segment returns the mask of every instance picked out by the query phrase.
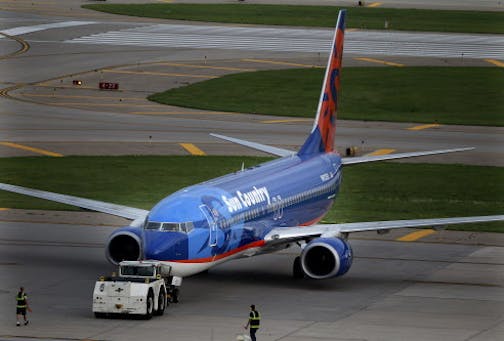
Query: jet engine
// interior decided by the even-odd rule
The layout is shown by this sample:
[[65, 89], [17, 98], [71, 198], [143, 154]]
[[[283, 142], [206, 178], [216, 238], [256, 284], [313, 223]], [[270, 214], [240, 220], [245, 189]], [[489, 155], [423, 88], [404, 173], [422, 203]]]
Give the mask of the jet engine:
[[123, 227], [111, 234], [106, 245], [106, 258], [112, 263], [117, 265], [120, 262], [124, 260], [132, 260], [134, 261], [143, 259], [143, 249], [142, 244], [141, 229], [132, 227]]
[[353, 257], [351, 246], [345, 240], [338, 238], [317, 238], [308, 243], [303, 250], [300, 257], [301, 266], [304, 274], [313, 279], [325, 279], [340, 276], [346, 273], [351, 268]]

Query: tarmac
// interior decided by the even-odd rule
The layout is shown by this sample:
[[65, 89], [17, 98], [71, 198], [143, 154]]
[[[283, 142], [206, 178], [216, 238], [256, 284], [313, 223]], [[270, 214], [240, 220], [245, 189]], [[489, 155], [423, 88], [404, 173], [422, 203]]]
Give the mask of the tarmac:
[[[94, 319], [91, 310], [91, 295], [96, 277], [115, 270], [104, 258], [104, 241], [120, 221], [103, 220], [105, 215], [87, 212], [52, 212], [9, 210], [0, 212], [0, 250], [2, 257], [0, 268], [0, 340], [129, 340], [148, 339], [185, 340], [235, 340], [247, 320], [249, 304], [256, 304], [262, 316], [261, 328], [258, 334], [258, 340], [499, 340], [503, 337], [504, 287], [504, 242], [502, 234], [443, 231], [414, 242], [399, 242], [398, 238], [412, 232], [408, 230], [396, 231], [394, 235], [353, 234], [350, 239], [355, 255], [354, 266], [344, 277], [321, 281], [293, 280], [290, 273], [293, 259], [301, 252], [295, 247], [273, 254], [232, 261], [212, 269], [207, 273], [184, 279], [180, 303], [170, 305], [164, 316], [147, 321], [129, 318], [111, 319]], [[14, 298], [18, 285], [26, 287], [32, 311], [29, 326], [15, 327]]]

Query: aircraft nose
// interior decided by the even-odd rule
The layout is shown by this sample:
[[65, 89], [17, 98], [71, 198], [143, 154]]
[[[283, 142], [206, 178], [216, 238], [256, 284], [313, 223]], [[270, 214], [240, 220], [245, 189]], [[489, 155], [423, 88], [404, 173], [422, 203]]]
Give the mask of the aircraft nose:
[[145, 231], [144, 236], [144, 241], [145, 259], [162, 260], [166, 261], [187, 259], [187, 237], [184, 233], [171, 232], [149, 231]]

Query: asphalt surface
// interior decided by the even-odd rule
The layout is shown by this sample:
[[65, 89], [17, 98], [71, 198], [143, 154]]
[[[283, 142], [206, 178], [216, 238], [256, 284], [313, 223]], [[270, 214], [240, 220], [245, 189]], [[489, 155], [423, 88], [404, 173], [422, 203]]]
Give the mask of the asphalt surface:
[[[41, 25], [41, 19], [30, 19], [10, 13], [5, 21], [13, 27], [2, 30], [11, 33], [28, 32], [15, 37], [22, 40], [0, 39], [0, 45], [7, 57], [0, 61], [4, 85], [0, 98], [3, 113], [0, 117], [2, 140], [63, 155], [116, 154], [183, 154], [188, 152], [180, 147], [180, 143], [191, 143], [207, 154], [258, 154], [208, 136], [213, 132], [294, 149], [298, 148], [310, 130], [311, 120], [288, 120], [284, 118], [191, 110], [160, 105], [146, 100], [146, 96], [155, 92], [231, 73], [265, 69], [295, 67], [323, 67], [327, 56], [317, 53], [255, 49], [253, 41], [239, 49], [148, 46], [148, 40], [141, 43], [147, 46], [117, 45], [130, 33], [143, 31], [158, 35], [167, 30], [166, 25], [108, 21], [53, 21]], [[425, 161], [469, 163], [488, 165], [502, 165], [503, 128], [451, 126], [432, 126], [426, 129], [408, 130], [419, 124], [407, 124], [339, 121], [336, 145], [342, 153], [349, 147], [357, 147], [361, 154], [383, 149], [394, 149], [399, 152], [468, 146], [476, 147], [476, 151], [441, 157], [421, 159]], [[373, 56], [347, 53], [343, 65], [364, 65], [382, 67], [376, 60], [395, 65], [459, 65], [493, 66], [484, 59], [444, 58], [401, 56]], [[0, 156], [33, 155], [35, 151], [0, 145]], [[119, 91], [101, 91], [97, 86], [100, 81], [119, 83]], [[94, 38], [118, 34], [123, 37], [109, 44]], [[227, 39], [238, 38], [229, 28], [216, 25], [215, 30], [226, 32]], [[267, 28], [267, 35], [286, 35], [289, 30]], [[251, 37], [266, 31], [247, 28]], [[178, 25], [182, 31], [191, 30], [192, 25]], [[209, 36], [200, 30], [201, 24], [196, 35], [202, 38]], [[75, 42], [86, 37], [91, 37], [85, 44]], [[376, 39], [376, 34], [370, 31], [368, 39]], [[428, 39], [429, 35], [417, 34], [420, 39]], [[73, 85], [74, 80], [82, 81], [82, 85]], [[311, 30], [307, 35], [313, 37]]]
[[[44, 213], [31, 212], [31, 219], [41, 221], [37, 223], [14, 221], [0, 223], [1, 273], [0, 340], [38, 339], [89, 340], [137, 340], [141, 338], [176, 340], [234, 340], [246, 321], [248, 304], [255, 303], [263, 315], [259, 340], [495, 340], [502, 338], [504, 251], [500, 234], [476, 242], [469, 234], [445, 231], [430, 241], [415, 243], [364, 238], [354, 235], [350, 241], [356, 257], [352, 269], [344, 277], [323, 281], [293, 280], [290, 276], [292, 261], [299, 253], [298, 247], [278, 253], [230, 262], [213, 269], [208, 273], [184, 279], [180, 304], [169, 306], [165, 315], [148, 321], [133, 319], [94, 319], [91, 310], [91, 295], [96, 277], [114, 270], [104, 259], [104, 241], [114, 227], [92, 225], [98, 218], [88, 213], [52, 213], [50, 217], [44, 217]], [[14, 298], [18, 285], [25, 285], [33, 311], [29, 326], [15, 327]], [[56, 224], [50, 221], [67, 221], [73, 219], [90, 224]], [[397, 235], [404, 235], [410, 231], [398, 231]]]
[[[114, 270], [104, 259], [104, 244], [111, 231], [127, 222], [91, 213], [77, 213], [0, 210], [0, 340], [136, 340], [141, 339], [194, 340], [235, 340], [247, 318], [249, 304], [255, 303], [264, 317], [258, 340], [500, 340], [504, 338], [504, 241], [500, 234], [439, 231], [414, 242], [400, 242], [396, 240], [411, 231], [397, 231], [388, 235], [362, 234], [352, 236], [351, 241], [356, 257], [353, 267], [345, 277], [324, 281], [295, 281], [290, 278], [292, 261], [300, 252], [295, 248], [279, 253], [229, 262], [202, 275], [184, 279], [181, 303], [169, 307], [165, 316], [148, 321], [129, 319], [96, 320], [91, 313], [91, 294], [95, 278]], [[107, 35], [152, 30], [159, 20], [120, 17], [79, 9], [83, 1], [74, 0], [32, 1], [0, 1], [0, 30], [14, 37], [0, 38], [0, 87], [0, 140], [11, 144], [0, 144], [0, 156], [40, 155], [48, 151], [64, 155], [187, 154], [179, 143], [192, 143], [208, 154], [258, 154], [253, 151], [208, 137], [213, 132], [294, 149], [302, 143], [311, 126], [311, 120], [275, 122], [284, 118], [188, 110], [154, 104], [144, 99], [148, 94], [202, 79], [245, 70], [325, 65], [325, 56], [321, 53], [305, 51], [265, 50], [250, 45], [244, 48], [132, 45], [103, 43]], [[360, 154], [388, 148], [399, 152], [469, 146], [477, 147], [476, 151], [418, 160], [503, 166], [503, 129], [490, 127], [436, 126], [418, 130], [408, 130], [417, 124], [338, 121], [337, 146], [342, 151], [349, 146], [357, 146]], [[344, 65], [382, 65], [355, 58], [368, 57], [406, 65], [491, 65], [483, 56], [476, 59], [442, 56], [372, 55], [356, 51], [345, 55]], [[502, 10], [498, 1], [384, 1], [381, 6], [392, 6]], [[19, 285], [26, 286], [34, 312], [29, 326], [15, 327], [14, 296]], [[98, 91], [98, 81], [119, 82], [120, 91]], [[321, 4], [350, 5], [351, 1], [312, 1]], [[76, 78], [84, 83], [79, 86], [71, 84]], [[429, 42], [429, 35], [416, 35]], [[281, 0], [268, 2], [301, 3]]]

